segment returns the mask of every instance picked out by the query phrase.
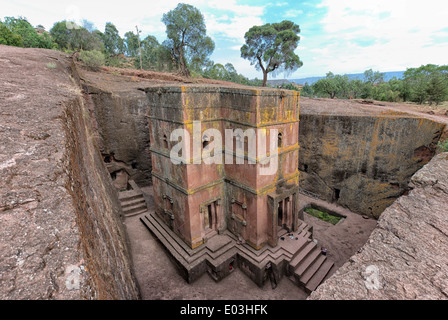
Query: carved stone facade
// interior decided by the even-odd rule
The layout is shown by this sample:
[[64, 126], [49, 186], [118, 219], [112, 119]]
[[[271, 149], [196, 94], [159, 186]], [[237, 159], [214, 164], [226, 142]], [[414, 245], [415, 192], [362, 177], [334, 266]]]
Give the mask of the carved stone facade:
[[[277, 246], [277, 231], [283, 228], [294, 232], [298, 226], [298, 187], [299, 173], [298, 168], [299, 92], [267, 89], [232, 88], [204, 86], [174, 86], [145, 89], [149, 100], [149, 120], [154, 197], [157, 215], [187, 244], [193, 249], [199, 247], [215, 234], [228, 230], [255, 249], [259, 249], [266, 245]], [[179, 141], [170, 141], [171, 133], [178, 129], [186, 130], [185, 138], [190, 152], [184, 163], [174, 164], [170, 153]], [[265, 139], [256, 139], [256, 148], [265, 147], [268, 152], [265, 157], [256, 156], [248, 149], [255, 145], [250, 143], [248, 133], [251, 129], [258, 137], [265, 134]], [[274, 163], [278, 166], [271, 175], [261, 175], [261, 170]], [[206, 146], [212, 142], [216, 145], [222, 143], [221, 154], [215, 154]], [[207, 134], [207, 129], [215, 129], [223, 138], [212, 137]], [[271, 136], [278, 146], [278, 153], [270, 149]], [[193, 140], [199, 129], [200, 141]], [[232, 139], [227, 140], [228, 131], [233, 133]], [[212, 161], [216, 156], [223, 161]], [[266, 141], [266, 146], [260, 145], [260, 141]], [[242, 153], [237, 151], [237, 146], [241, 147]]]

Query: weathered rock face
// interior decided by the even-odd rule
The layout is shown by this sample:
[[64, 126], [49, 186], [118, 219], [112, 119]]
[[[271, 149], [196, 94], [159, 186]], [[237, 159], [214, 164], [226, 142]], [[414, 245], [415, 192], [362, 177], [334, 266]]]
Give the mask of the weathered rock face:
[[121, 211], [116, 194], [95, 143], [88, 112], [80, 89], [72, 77], [77, 75], [68, 56], [58, 51], [0, 46], [0, 135], [2, 142], [0, 146], [0, 263], [0, 299], [93, 299], [97, 298], [122, 299], [138, 298], [138, 290], [132, 274], [125, 233], [120, 218]]
[[90, 118], [81, 99], [65, 105], [66, 108], [64, 122], [66, 124], [67, 140], [69, 180], [68, 185], [74, 202], [77, 215], [77, 220], [81, 234], [80, 241], [85, 253], [85, 261], [97, 291], [96, 298], [103, 299], [136, 299], [139, 295], [132, 271], [132, 261], [128, 251], [127, 235], [121, 219], [122, 212], [115, 188], [111, 182], [110, 176], [103, 163], [103, 159], [96, 146], [92, 142], [93, 132], [90, 126]]
[[319, 195], [324, 200], [335, 202], [357, 213], [371, 215], [378, 217], [394, 200], [405, 192], [411, 176], [431, 159], [435, 152], [437, 142], [441, 135], [445, 125], [437, 122], [404, 114], [376, 114], [372, 112], [366, 114], [328, 113], [307, 108], [305, 103], [301, 109], [299, 139], [301, 149], [299, 155], [300, 184], [301, 188]]
[[89, 95], [88, 99], [91, 103], [89, 108], [97, 123], [97, 131], [99, 135], [99, 148], [104, 157], [110, 157], [113, 164], [119, 167], [117, 171], [125, 170], [131, 179], [135, 180], [140, 185], [148, 185], [151, 181], [151, 161], [149, 148], [148, 121], [146, 117], [148, 109], [149, 103], [144, 92], [134, 88], [131, 90], [113, 90], [113, 93], [104, 88], [91, 83], [86, 83], [83, 87]]
[[446, 275], [448, 271], [448, 222], [446, 215], [448, 208], [448, 153], [442, 153], [433, 158], [430, 163], [425, 166], [412, 177], [410, 185], [413, 189], [407, 196], [402, 196], [383, 212], [378, 221], [378, 225], [371, 235], [366, 245], [314, 292], [310, 295], [309, 299], [448, 299], [448, 283]]

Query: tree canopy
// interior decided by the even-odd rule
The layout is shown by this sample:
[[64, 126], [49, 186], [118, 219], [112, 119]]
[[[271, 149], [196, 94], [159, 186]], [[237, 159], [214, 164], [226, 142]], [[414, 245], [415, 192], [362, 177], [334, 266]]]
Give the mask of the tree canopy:
[[125, 33], [124, 38], [125, 45], [126, 49], [126, 54], [131, 57], [136, 57], [139, 53], [139, 36], [132, 32], [133, 31], [129, 31]]
[[109, 22], [107, 22], [105, 26], [105, 30], [103, 36], [103, 40], [105, 48], [106, 53], [110, 55], [114, 55], [121, 54], [125, 52], [125, 48], [124, 41], [120, 36], [118, 31], [116, 27], [113, 23]]
[[179, 70], [182, 75], [190, 76], [189, 66], [192, 68], [198, 69], [205, 65], [208, 59], [215, 47], [213, 40], [206, 35], [206, 28], [203, 15], [199, 10], [191, 5], [179, 3], [176, 8], [163, 15], [162, 21], [166, 26], [166, 33], [172, 49], [172, 53], [179, 65]]
[[98, 30], [94, 30], [90, 31], [89, 29], [93, 28], [93, 24], [85, 20], [84, 24], [87, 28], [79, 26], [73, 27], [73, 23], [69, 22], [68, 24], [64, 19], [64, 21], [56, 22], [51, 29], [50, 32], [54, 42], [56, 43], [59, 49], [72, 50], [78, 49], [83, 50], [95, 50], [102, 51], [104, 48], [102, 37], [102, 33]]
[[407, 89], [408, 99], [414, 102], [421, 104], [427, 101], [430, 105], [434, 103], [437, 105], [448, 98], [448, 65], [439, 66], [432, 64], [426, 64], [428, 65], [423, 65], [418, 68], [408, 68], [404, 74], [405, 89]]
[[318, 80], [314, 85], [314, 90], [322, 92], [328, 94], [332, 99], [337, 96], [346, 96], [349, 91], [349, 80], [347, 76], [335, 75], [331, 72], [327, 72], [326, 78]]
[[293, 72], [303, 65], [302, 61], [294, 52], [298, 45], [300, 38], [297, 33], [300, 33], [300, 27], [291, 21], [285, 20], [279, 23], [267, 24], [260, 26], [255, 26], [251, 28], [246, 32], [245, 37], [246, 44], [241, 47], [241, 57], [249, 60], [251, 65], [255, 65], [256, 69], [263, 71], [263, 86], [266, 86], [268, 73], [274, 72], [274, 74], [282, 72]]
[[37, 33], [35, 29], [26, 19], [21, 17], [17, 18], [13, 17], [5, 17], [4, 21], [2, 24], [0, 38], [3, 38], [2, 42], [5, 42], [5, 44], [16, 45], [25, 47], [44, 48], [51, 49], [53, 46], [53, 42], [50, 36], [46, 31], [42, 30], [41, 34]]
[[[48, 33], [42, 25], [32, 26], [25, 17], [5, 17], [0, 23], [0, 45], [56, 49], [68, 52], [80, 51], [79, 59], [87, 66], [94, 68], [103, 65], [125, 68], [140, 68], [148, 70], [167, 71], [179, 70], [183, 75], [190, 75], [190, 71], [194, 72], [193, 76], [228, 81], [245, 85], [266, 86], [268, 73], [293, 72], [303, 64], [294, 52], [300, 40], [300, 27], [294, 23], [286, 20], [281, 22], [252, 27], [245, 35], [246, 44], [241, 47], [241, 56], [249, 60], [257, 69], [263, 71], [263, 80], [256, 79], [250, 80], [238, 72], [231, 63], [216, 63], [209, 58], [214, 49], [214, 42], [206, 34], [206, 28], [203, 15], [198, 9], [190, 5], [179, 3], [176, 8], [164, 14], [162, 20], [166, 26], [167, 38], [161, 43], [151, 34], [140, 40], [138, 27], [136, 33], [128, 30], [122, 39], [118, 30], [112, 22], [106, 22], [104, 33], [96, 29], [93, 23], [84, 19], [79, 25], [71, 21], [64, 20], [55, 23]], [[371, 69], [364, 71], [364, 78], [350, 79], [344, 75], [335, 75], [330, 71], [325, 78], [310, 85], [306, 83], [301, 90], [302, 96], [356, 99], [370, 99], [395, 102], [400, 101], [409, 101], [421, 104], [438, 104], [448, 100], [448, 65], [427, 64], [416, 68], [408, 68], [401, 79], [393, 78], [386, 82], [382, 73]], [[299, 90], [294, 84], [282, 87], [292, 90]], [[140, 47], [142, 60], [140, 65]]]

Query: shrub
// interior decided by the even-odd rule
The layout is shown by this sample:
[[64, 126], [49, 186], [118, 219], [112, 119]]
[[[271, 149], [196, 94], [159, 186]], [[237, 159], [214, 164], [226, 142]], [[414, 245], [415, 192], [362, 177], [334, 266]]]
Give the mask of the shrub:
[[312, 208], [308, 208], [304, 210], [307, 213], [317, 218], [330, 223], [334, 225], [338, 223], [342, 218], [343, 217], [338, 217], [330, 214], [326, 212], [322, 211]]
[[105, 58], [103, 53], [97, 50], [93, 50], [91, 51], [81, 51], [79, 57], [80, 60], [88, 67], [92, 69], [97, 69], [105, 64]]
[[22, 47], [23, 45], [23, 41], [22, 37], [18, 34], [13, 32], [5, 25], [0, 21], [0, 44], [14, 46]]
[[448, 139], [445, 139], [447, 140], [441, 142], [440, 140], [438, 143], [438, 147], [444, 152], [448, 152]]

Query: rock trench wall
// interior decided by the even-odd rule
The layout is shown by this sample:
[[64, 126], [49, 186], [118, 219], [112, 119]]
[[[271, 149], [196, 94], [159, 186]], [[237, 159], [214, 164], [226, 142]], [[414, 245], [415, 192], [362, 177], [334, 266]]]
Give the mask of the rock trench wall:
[[152, 168], [150, 155], [149, 132], [147, 116], [149, 102], [144, 92], [136, 89], [132, 90], [111, 92], [99, 88], [92, 84], [83, 84], [83, 88], [86, 93], [86, 98], [89, 102], [89, 108], [93, 118], [96, 122], [99, 148], [104, 157], [110, 157], [114, 167], [120, 168], [126, 171], [130, 179], [135, 181], [141, 186], [151, 184], [151, 172]]
[[65, 107], [65, 116], [62, 121], [66, 124], [66, 148], [68, 152], [68, 162], [69, 178], [67, 187], [73, 198], [77, 215], [76, 221], [80, 231], [80, 243], [84, 253], [84, 260], [91, 277], [91, 287], [95, 288], [94, 298], [103, 299], [139, 299], [139, 291], [133, 274], [132, 261], [129, 252], [127, 234], [121, 219], [122, 213], [116, 191], [110, 180], [110, 176], [106, 169], [101, 155], [96, 144], [96, 140], [91, 127], [91, 120], [85, 104], [81, 98], [70, 102]]
[[443, 153], [436, 156], [412, 177], [410, 184], [411, 190], [408, 195], [402, 196], [383, 212], [378, 221], [377, 228], [373, 231], [366, 244], [353, 256], [331, 277], [308, 297], [313, 300], [342, 299], [352, 300], [377, 299], [383, 300], [422, 299], [434, 300], [448, 299], [448, 281], [446, 275], [448, 271], [448, 221], [447, 217], [448, 207], [448, 153]]
[[365, 116], [316, 114], [302, 109], [300, 117], [299, 142], [301, 149], [299, 153], [300, 187], [318, 195], [324, 200], [337, 203], [355, 212], [377, 217], [400, 196], [405, 193], [412, 175], [430, 160], [435, 155], [436, 147], [445, 125], [431, 120], [409, 116], [389, 116], [373, 115]]
[[53, 50], [16, 48], [0, 45], [0, 136], [2, 141], [0, 150], [0, 299], [137, 299], [139, 295], [138, 286], [133, 276], [126, 235], [120, 216], [121, 212], [116, 193], [98, 150], [89, 112], [78, 83], [77, 72], [69, 55]]

